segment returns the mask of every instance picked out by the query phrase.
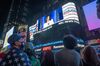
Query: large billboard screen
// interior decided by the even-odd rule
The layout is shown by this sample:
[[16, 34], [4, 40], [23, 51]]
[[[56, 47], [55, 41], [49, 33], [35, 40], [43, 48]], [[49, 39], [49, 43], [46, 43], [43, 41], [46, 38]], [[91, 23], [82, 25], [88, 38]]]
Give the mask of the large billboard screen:
[[76, 7], [74, 3], [72, 2], [70, 2], [62, 6], [63, 16], [64, 19], [66, 20], [73, 19], [79, 21], [79, 20]]
[[37, 20], [37, 22], [33, 25], [29, 27], [29, 34], [30, 38], [29, 36], [30, 40], [31, 40], [35, 39], [33, 37], [34, 33], [38, 31], [39, 28], [38, 27], [39, 25], [38, 24], [39, 20]]
[[[60, 8], [54, 10], [47, 15], [44, 16], [39, 19], [40, 25], [41, 23], [40, 27], [41, 27], [40, 30], [41, 30], [50, 26], [53, 25], [58, 22], [58, 21], [63, 19], [62, 7], [58, 7]], [[41, 26], [42, 25], [42, 28]]]
[[[85, 37], [84, 36], [83, 33], [84, 33], [81, 26], [79, 22], [79, 20], [76, 7], [74, 2], [69, 2], [65, 4], [64, 5], [54, 10], [48, 14], [40, 18], [38, 22], [39, 26], [39, 31], [34, 33], [33, 37], [34, 39], [33, 41], [35, 46], [42, 46], [55, 44], [60, 43], [62, 43], [63, 36], [69, 34], [69, 33], [73, 34], [78, 37], [81, 38]], [[48, 26], [45, 26], [46, 20], [47, 19], [49, 19], [49, 17], [52, 22], [52, 24]]]
[[48, 27], [52, 25], [52, 26], [57, 23], [64, 20], [77, 20], [77, 23], [79, 23], [79, 20], [76, 7], [74, 3], [73, 2], [69, 2], [60, 7], [52, 11], [48, 14], [40, 18], [39, 17], [39, 22], [40, 26], [38, 27], [42, 27], [39, 29], [41, 30]]
[[[83, 7], [84, 12], [86, 19], [89, 31], [90, 30], [92, 30], [100, 28], [100, 20], [97, 16], [97, 7], [96, 0], [84, 6]], [[100, 13], [100, 10], [99, 11]]]

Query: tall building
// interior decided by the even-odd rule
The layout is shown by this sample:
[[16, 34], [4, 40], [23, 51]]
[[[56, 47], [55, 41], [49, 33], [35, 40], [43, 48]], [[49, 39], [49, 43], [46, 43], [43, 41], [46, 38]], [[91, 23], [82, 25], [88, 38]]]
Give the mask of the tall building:
[[4, 38], [7, 31], [13, 26], [19, 27], [18, 26], [20, 25], [29, 23], [28, 20], [28, 18], [30, 15], [28, 8], [29, 8], [29, 2], [30, 4], [29, 0], [12, 0], [11, 4], [8, 15], [6, 22], [4, 25], [3, 35], [2, 38]]

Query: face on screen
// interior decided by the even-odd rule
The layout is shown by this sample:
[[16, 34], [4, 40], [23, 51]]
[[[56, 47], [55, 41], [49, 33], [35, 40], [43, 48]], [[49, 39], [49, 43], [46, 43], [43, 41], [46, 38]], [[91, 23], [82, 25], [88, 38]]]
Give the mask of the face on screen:
[[50, 20], [50, 16], [47, 16], [46, 22], [47, 24]]
[[46, 20], [44, 24], [44, 27], [42, 28], [45, 28], [49, 26], [54, 24], [54, 20], [49, 18], [51, 17], [49, 15], [48, 17], [47, 15]]

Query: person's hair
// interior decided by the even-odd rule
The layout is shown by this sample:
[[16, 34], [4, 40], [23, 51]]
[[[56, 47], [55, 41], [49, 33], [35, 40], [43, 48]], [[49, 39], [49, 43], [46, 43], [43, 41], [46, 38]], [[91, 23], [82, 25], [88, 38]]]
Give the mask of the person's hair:
[[98, 63], [98, 58], [94, 49], [90, 46], [85, 46], [83, 50], [81, 52], [82, 60], [83, 58], [84, 62], [89, 63], [87, 64], [92, 64], [96, 65], [97, 61]]
[[19, 33], [22, 32], [26, 32], [26, 29], [24, 28], [20, 28], [18, 31]]
[[67, 35], [65, 35], [63, 39], [63, 43], [65, 48], [70, 49], [74, 49], [74, 48], [77, 44], [77, 42], [76, 37], [71, 34]]

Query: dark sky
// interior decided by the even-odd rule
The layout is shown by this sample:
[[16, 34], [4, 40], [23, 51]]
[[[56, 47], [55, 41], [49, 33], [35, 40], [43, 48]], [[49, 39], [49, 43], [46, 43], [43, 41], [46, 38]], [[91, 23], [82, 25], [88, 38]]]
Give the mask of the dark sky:
[[6, 20], [4, 20], [7, 16], [9, 11], [11, 0], [0, 0], [0, 24]]
[[[3, 31], [4, 23], [6, 22], [8, 14], [11, 4], [12, 0], [0, 0], [0, 37]], [[38, 13], [38, 11], [41, 11], [42, 6], [47, 3], [45, 2], [48, 0], [31, 0], [31, 3], [30, 2], [31, 6], [30, 6], [32, 10], [33, 15], [34, 14]], [[31, 10], [30, 9], [30, 11], [31, 11]], [[30, 1], [30, 0], [29, 0], [29, 1]]]
[[6, 21], [9, 10], [10, 6], [11, 0], [0, 0], [0, 38], [3, 30], [4, 23], [6, 22]]
[[[0, 26], [4, 23], [5, 23], [8, 15], [9, 9], [11, 5], [12, 0], [0, 0]], [[29, 7], [32, 7], [30, 8], [34, 10], [32, 10], [34, 14], [36, 14], [38, 10], [39, 11], [40, 11], [42, 7], [42, 5], [47, 4], [43, 2], [46, 2], [46, 0], [31, 0], [31, 3], [29, 4], [33, 5]]]

